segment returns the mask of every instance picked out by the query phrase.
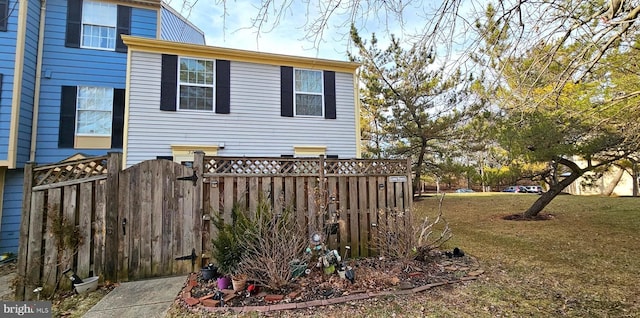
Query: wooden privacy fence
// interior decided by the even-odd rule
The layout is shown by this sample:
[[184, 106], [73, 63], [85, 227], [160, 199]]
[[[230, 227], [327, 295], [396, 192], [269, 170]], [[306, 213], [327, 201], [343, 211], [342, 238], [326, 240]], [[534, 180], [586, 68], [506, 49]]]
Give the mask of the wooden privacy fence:
[[64, 269], [72, 268], [80, 277], [99, 276], [104, 280], [123, 281], [187, 273], [210, 261], [212, 249], [211, 239], [216, 237], [216, 230], [210, 221], [218, 216], [231, 223], [233, 205], [251, 212], [265, 200], [277, 211], [293, 210], [299, 223], [307, 226], [308, 232], [325, 232], [327, 244], [343, 253], [348, 244], [354, 257], [373, 255], [371, 241], [376, 232], [376, 225], [383, 224], [385, 229], [406, 226], [410, 219], [412, 203], [410, 162], [406, 160], [355, 160], [315, 158], [249, 158], [205, 157], [202, 152], [195, 152], [192, 168], [166, 160], [149, 160], [123, 170], [121, 153], [45, 166], [29, 164], [25, 167], [25, 178], [16, 299], [33, 299], [33, 289], [43, 285], [45, 295], [60, 287], [67, 288], [71, 285], [63, 274]]
[[[385, 160], [327, 159], [321, 158], [258, 158], [204, 157], [203, 190], [204, 214], [213, 217], [219, 212], [226, 222], [231, 222], [233, 205], [239, 205], [247, 211], [255, 211], [260, 201], [267, 199], [276, 212], [286, 209], [294, 210], [299, 223], [307, 225], [309, 233], [319, 232], [324, 233], [329, 247], [343, 250], [349, 244], [352, 256], [368, 256], [375, 253], [372, 249], [371, 242], [377, 225], [383, 222], [392, 227], [403, 226], [411, 218], [406, 214], [412, 207], [410, 162], [406, 160]], [[205, 220], [203, 234], [215, 237], [215, 227]], [[211, 252], [211, 244], [202, 243], [205, 257]]]

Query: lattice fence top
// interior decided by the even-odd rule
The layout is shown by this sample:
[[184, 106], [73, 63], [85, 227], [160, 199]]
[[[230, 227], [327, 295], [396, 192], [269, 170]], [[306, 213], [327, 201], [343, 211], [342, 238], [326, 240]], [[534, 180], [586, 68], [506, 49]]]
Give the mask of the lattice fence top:
[[107, 156], [102, 156], [100, 157], [95, 157], [56, 164], [36, 167], [33, 171], [33, 185], [34, 187], [58, 183], [62, 183], [72, 181], [76, 181], [103, 176], [106, 177], [107, 171]]
[[[241, 158], [221, 157], [204, 157], [204, 173], [216, 174], [253, 175], [318, 175], [322, 172], [325, 176], [338, 175], [344, 176], [345, 175], [371, 176], [376, 175], [405, 175], [409, 173], [409, 168], [406, 160], [386, 160], [364, 159], [326, 159], [322, 160], [318, 158], [251, 158], [245, 157]], [[322, 163], [324, 169], [320, 169]]]

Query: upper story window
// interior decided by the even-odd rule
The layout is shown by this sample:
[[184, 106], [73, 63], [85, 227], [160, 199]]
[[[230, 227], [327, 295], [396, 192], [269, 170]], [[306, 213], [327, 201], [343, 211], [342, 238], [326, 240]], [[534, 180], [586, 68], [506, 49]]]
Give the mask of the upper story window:
[[100, 87], [95, 87], [79, 86], [77, 96], [77, 110], [76, 135], [95, 136], [110, 136], [112, 132], [112, 118], [114, 91], [112, 88]]
[[118, 10], [116, 4], [88, 0], [84, 0], [82, 6], [82, 26], [81, 47], [86, 48], [93, 48], [109, 50], [115, 50], [116, 45], [117, 17]]
[[0, 31], [7, 31], [8, 22], [9, 16], [9, 5], [8, 0], [0, 0]]
[[179, 92], [178, 96], [179, 100], [178, 104], [180, 110], [190, 110], [213, 111], [214, 107], [214, 61], [201, 59], [187, 58], [181, 57], [179, 63]]
[[295, 69], [294, 75], [295, 103], [295, 116], [323, 116], [323, 73], [322, 71]]

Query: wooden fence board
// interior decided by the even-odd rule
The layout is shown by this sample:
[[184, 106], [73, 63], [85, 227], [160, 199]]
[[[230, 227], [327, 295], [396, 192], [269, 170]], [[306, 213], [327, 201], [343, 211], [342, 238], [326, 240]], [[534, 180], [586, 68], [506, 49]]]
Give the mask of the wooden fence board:
[[224, 183], [223, 182], [224, 187], [224, 194], [223, 199], [224, 211], [223, 216], [224, 214], [224, 222], [229, 224], [232, 220], [232, 211], [234, 204], [233, 200], [234, 196], [234, 177], [223, 177]]
[[[368, 177], [368, 187], [367, 191], [368, 195], [368, 203], [369, 219], [367, 225], [369, 230], [368, 235], [368, 242], [372, 242], [374, 232], [376, 229], [372, 227], [372, 223], [377, 223], [378, 204], [377, 195], [378, 191], [377, 190], [377, 177]], [[368, 245], [368, 251], [369, 255], [375, 255], [375, 251], [369, 243]]]
[[[115, 227], [116, 238], [118, 242], [117, 245], [118, 252], [117, 263], [117, 279], [120, 281], [129, 281], [129, 252], [130, 242], [129, 237], [131, 236], [132, 226], [132, 222], [129, 213], [129, 207], [131, 201], [129, 197], [130, 193], [129, 189], [131, 170], [126, 170], [119, 178], [119, 190], [117, 206], [117, 210], [119, 213]], [[107, 251], [105, 251], [105, 256], [107, 255]]]
[[[77, 225], [77, 185], [63, 186], [62, 199], [63, 203], [62, 208], [63, 224], [72, 225]], [[74, 260], [76, 256], [77, 251], [75, 246], [64, 246], [62, 253], [61, 265], [63, 269], [75, 269], [75, 264]], [[71, 289], [71, 284], [69, 280], [61, 280], [60, 285], [64, 289]]]
[[291, 178], [285, 178], [284, 203], [284, 209], [288, 210], [293, 211], [295, 206], [295, 184], [294, 186], [295, 179], [290, 177]]
[[355, 253], [356, 255], [360, 255], [358, 240], [359, 239], [358, 208], [358, 177], [348, 177], [348, 184], [349, 190], [348, 194], [349, 202], [349, 213], [350, 227], [349, 244], [351, 247], [351, 251]]
[[308, 225], [308, 233], [312, 233], [316, 231], [323, 230], [318, 226], [317, 219], [317, 213], [318, 213], [316, 205], [316, 199], [315, 195], [316, 187], [316, 182], [315, 178], [311, 177], [306, 177], [307, 184], [306, 188], [307, 200], [307, 211], [308, 215], [307, 219]]
[[359, 207], [358, 209], [359, 237], [359, 255], [364, 257], [368, 257], [369, 243], [368, 237], [369, 229], [368, 214], [369, 210], [368, 206], [367, 187], [367, 177], [358, 177], [358, 190], [357, 194]]
[[87, 182], [79, 184], [79, 199], [78, 222], [78, 228], [81, 240], [77, 250], [77, 263], [76, 272], [81, 278], [90, 276], [92, 233], [91, 223], [93, 206], [93, 183]]
[[129, 222], [131, 225], [129, 230], [126, 235], [128, 238], [130, 243], [129, 248], [130, 251], [129, 256], [129, 279], [133, 280], [137, 279], [141, 268], [140, 263], [141, 245], [141, 225], [142, 223], [140, 209], [141, 209], [140, 200], [141, 195], [140, 191], [130, 191], [135, 187], [139, 187], [141, 182], [141, 164], [134, 170], [132, 170], [129, 181], [129, 189], [130, 193], [129, 198]]
[[176, 200], [170, 198], [176, 198], [175, 187], [173, 178], [175, 177], [174, 171], [172, 165], [164, 165], [162, 168], [162, 173], [163, 177], [162, 182], [162, 194], [163, 198], [162, 205], [162, 229], [161, 250], [162, 272], [173, 274], [174, 252], [177, 244], [174, 239], [175, 224], [176, 220], [174, 218], [178, 212], [177, 204]]
[[33, 299], [33, 290], [39, 286], [40, 280], [41, 260], [42, 242], [43, 212], [45, 209], [45, 202], [44, 198], [45, 192], [41, 191], [42, 192], [37, 192], [32, 195], [31, 210], [29, 224], [29, 248], [27, 256], [27, 269], [25, 279], [25, 294], [26, 299]]
[[151, 263], [150, 269], [153, 276], [168, 275], [171, 271], [164, 271], [167, 269], [162, 267], [164, 262], [162, 249], [163, 239], [162, 241], [163, 234], [162, 230], [164, 221], [163, 219], [164, 203], [164, 169], [163, 161], [156, 161], [156, 163], [151, 170], [152, 178], [150, 181], [151, 190], [150, 188], [151, 204], [149, 214], [150, 215], [151, 253], [150, 257]]
[[305, 184], [305, 177], [295, 177], [296, 183], [296, 192], [295, 196], [296, 204], [295, 208], [297, 221], [300, 226], [304, 226], [307, 225], [307, 208]]
[[95, 187], [95, 216], [93, 224], [94, 231], [93, 240], [93, 275], [100, 276], [104, 280], [104, 264], [105, 260], [104, 251], [106, 231], [106, 225], [105, 221], [106, 215], [106, 202], [105, 198], [106, 194], [105, 186], [107, 181], [98, 181], [94, 183]]
[[45, 243], [43, 271], [43, 284], [47, 287], [43, 295], [52, 296], [54, 286], [57, 286], [57, 282], [62, 276], [62, 270], [59, 270], [58, 265], [58, 251], [56, 241], [53, 230], [55, 220], [60, 220], [61, 213], [60, 206], [61, 188], [55, 188], [47, 191], [46, 218]]
[[153, 188], [152, 181], [152, 171], [159, 168], [160, 161], [146, 161], [141, 165], [140, 174], [140, 190], [139, 204], [140, 208], [137, 212], [140, 220], [140, 257], [139, 268], [137, 278], [152, 277], [151, 273], [152, 239], [152, 231], [151, 229], [153, 220], [151, 219], [152, 195]]
[[393, 183], [389, 182], [387, 177], [385, 181], [385, 187], [387, 191], [386, 195], [387, 203], [388, 208], [386, 218], [387, 224], [386, 224], [388, 231], [396, 231], [395, 214], [396, 216], [397, 212], [395, 197], [394, 192], [395, 194], [395, 187]]
[[250, 177], [249, 180], [249, 213], [252, 217], [255, 212], [262, 197], [259, 189], [259, 178], [255, 177]]
[[343, 177], [338, 179], [338, 198], [337, 198], [339, 209], [339, 220], [340, 218], [339, 226], [340, 244], [340, 248], [343, 252], [346, 246], [350, 244], [350, 237], [349, 233], [350, 225], [348, 206], [349, 198], [348, 200], [347, 177]]
[[[283, 190], [283, 178], [281, 177], [274, 177], [272, 178], [273, 182], [273, 208], [275, 213], [278, 214], [282, 213], [284, 205], [283, 203], [284, 199]], [[236, 178], [239, 179], [243, 179], [241, 178]]]

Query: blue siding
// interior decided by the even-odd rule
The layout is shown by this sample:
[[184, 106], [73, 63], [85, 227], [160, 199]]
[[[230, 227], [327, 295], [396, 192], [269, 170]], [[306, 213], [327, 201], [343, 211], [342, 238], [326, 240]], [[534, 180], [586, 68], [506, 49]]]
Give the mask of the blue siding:
[[[61, 0], [49, 0], [47, 6], [47, 10], [43, 60], [43, 71], [46, 76], [42, 78], [38, 124], [36, 161], [38, 164], [56, 162], [79, 152], [89, 155], [101, 155], [112, 150], [104, 149], [58, 149], [58, 138], [60, 115], [60, 103], [61, 85], [76, 86], [83, 85], [109, 87], [125, 89], [127, 54], [111, 51], [76, 48], [69, 48], [64, 46], [66, 27], [66, 9], [67, 1]], [[131, 35], [155, 38], [157, 26], [157, 10], [152, 9], [132, 8], [131, 27]]]
[[[13, 82], [13, 78], [15, 63], [15, 53], [17, 26], [18, 8], [17, 0], [10, 0], [8, 4], [10, 9], [10, 14], [8, 21], [6, 32], [0, 32], [0, 73], [3, 74], [2, 85], [0, 93], [0, 160], [6, 160], [8, 153], [9, 130], [10, 126]], [[16, 10], [11, 10], [15, 6]]]
[[157, 32], [157, 11], [138, 8], [132, 8], [131, 27], [131, 35], [143, 37], [156, 38]]
[[168, 9], [164, 5], [161, 9], [161, 39], [172, 41], [205, 45], [205, 38], [203, 33], [175, 13]]
[[0, 253], [10, 252], [17, 253], [18, 249], [19, 240], [22, 203], [23, 171], [22, 169], [16, 169], [14, 170], [7, 170], [5, 178], [5, 186], [3, 200], [3, 209], [0, 233]]
[[20, 112], [19, 117], [17, 154], [16, 163], [17, 167], [23, 167], [25, 162], [29, 160], [30, 147], [31, 141], [31, 131], [34, 99], [37, 51], [40, 17], [40, 0], [29, 0], [28, 5], [24, 60]]

